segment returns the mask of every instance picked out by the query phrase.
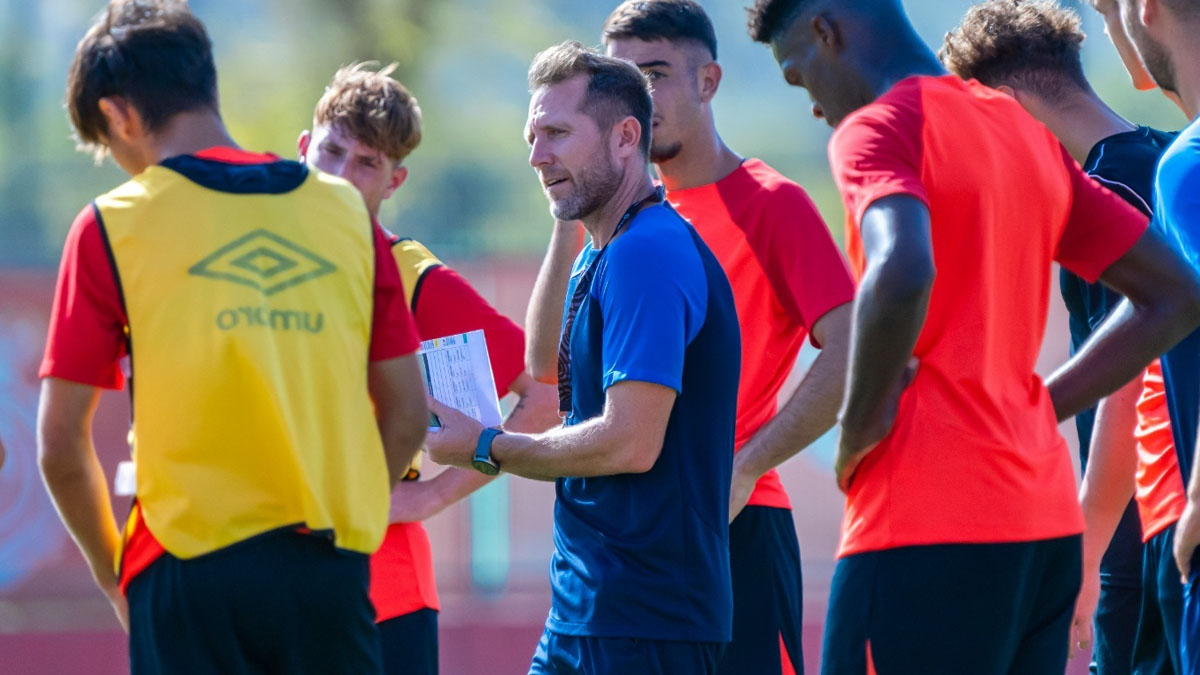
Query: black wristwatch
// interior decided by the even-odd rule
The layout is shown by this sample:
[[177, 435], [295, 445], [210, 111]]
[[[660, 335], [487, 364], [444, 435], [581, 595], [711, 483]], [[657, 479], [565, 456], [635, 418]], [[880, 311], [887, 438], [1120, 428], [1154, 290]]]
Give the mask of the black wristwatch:
[[501, 429], [487, 428], [482, 431], [477, 442], [475, 454], [472, 463], [473, 468], [482, 473], [489, 476], [494, 476], [498, 474], [501, 466], [491, 457], [492, 444], [495, 437], [504, 433]]

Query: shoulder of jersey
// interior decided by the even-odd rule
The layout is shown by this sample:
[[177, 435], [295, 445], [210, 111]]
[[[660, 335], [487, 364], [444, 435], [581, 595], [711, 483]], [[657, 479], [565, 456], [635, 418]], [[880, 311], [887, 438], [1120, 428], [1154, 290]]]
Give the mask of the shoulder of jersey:
[[305, 183], [319, 185], [357, 209], [366, 210], [361, 194], [353, 185], [344, 179], [310, 168]]
[[439, 259], [421, 243], [411, 238], [401, 237], [392, 240], [392, 252], [400, 273], [406, 297], [409, 299], [410, 307], [415, 311], [420, 284], [427, 273], [436, 268], [444, 266], [443, 262]]

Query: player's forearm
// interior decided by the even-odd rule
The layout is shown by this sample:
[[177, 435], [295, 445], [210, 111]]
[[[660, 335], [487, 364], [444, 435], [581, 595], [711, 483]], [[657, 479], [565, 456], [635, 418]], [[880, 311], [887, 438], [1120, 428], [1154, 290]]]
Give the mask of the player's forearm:
[[[66, 528], [83, 555], [98, 585], [106, 592], [114, 591], [117, 584], [115, 561], [121, 542], [121, 537], [112, 509], [105, 476], [88, 438], [56, 438], [44, 436], [39, 455], [39, 466], [49, 494]], [[63, 446], [69, 443], [75, 446], [69, 449]], [[58, 458], [78, 458], [70, 461]]]
[[563, 315], [563, 305], [573, 262], [583, 244], [584, 233], [580, 224], [572, 221], [555, 223], [548, 249], [534, 285], [526, 315], [526, 362], [531, 373], [538, 381], [552, 384], [557, 381], [557, 353]]
[[389, 519], [390, 523], [419, 522], [432, 517], [470, 494], [492, 480], [492, 478], [476, 471], [450, 467], [428, 481], [402, 481], [393, 489]]
[[518, 395], [519, 399], [502, 425], [505, 431], [523, 433], [539, 433], [561, 426], [562, 422], [558, 412], [558, 396], [556, 387], [535, 380], [527, 371], [521, 374], [510, 387], [510, 391]]
[[1046, 382], [1059, 422], [1069, 419], [1095, 401], [1097, 397], [1106, 395], [1136, 376], [1156, 357], [1167, 350], [1193, 329], [1193, 319], [1181, 319], [1179, 313], [1186, 311], [1180, 302], [1163, 297], [1164, 301], [1138, 307], [1126, 300], [1121, 303], [1074, 357], [1056, 371]]
[[735, 468], [742, 473], [759, 476], [778, 466], [814, 442], [835, 424], [843, 396], [846, 377], [847, 345], [844, 338], [828, 343], [817, 357], [796, 390], [774, 418], [763, 427], [735, 456]]
[[371, 363], [368, 370], [368, 381], [371, 397], [376, 407], [377, 422], [384, 450], [389, 477], [389, 486], [394, 487], [406, 475], [412, 459], [420, 448], [425, 438], [429, 417], [424, 388], [415, 356], [410, 355]]
[[934, 272], [931, 264], [927, 267], [907, 265], [906, 261], [885, 259], [877, 265], [869, 265], [861, 283], [854, 310], [847, 389], [840, 420], [845, 433], [852, 433], [880, 415], [887, 404], [889, 395], [905, 372], [926, 317]]
[[562, 477], [591, 477], [644, 472], [651, 468], [661, 449], [661, 438], [656, 449], [628, 429], [623, 429], [604, 416], [574, 426], [560, 428], [538, 435], [511, 434], [498, 436], [493, 443], [493, 455], [503, 471], [534, 480], [555, 480]]
[[1137, 452], [1134, 434], [1137, 423], [1137, 402], [1142, 390], [1142, 378], [1138, 377], [1101, 402], [1096, 417], [1088, 463], [1080, 489], [1080, 501], [1087, 527], [1084, 537], [1084, 564], [1093, 568], [1098, 566], [1134, 493], [1137, 462]]
[[1105, 270], [1100, 279], [1126, 297], [1094, 333], [1079, 352], [1046, 381], [1059, 421], [1068, 419], [1137, 376], [1151, 361], [1167, 351], [1200, 325], [1200, 278], [1177, 250], [1154, 228], [1149, 228], [1125, 254]]

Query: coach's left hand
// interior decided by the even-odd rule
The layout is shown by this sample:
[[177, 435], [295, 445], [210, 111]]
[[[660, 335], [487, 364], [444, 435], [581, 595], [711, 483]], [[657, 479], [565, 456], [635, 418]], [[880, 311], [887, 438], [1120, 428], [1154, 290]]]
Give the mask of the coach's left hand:
[[1174, 546], [1174, 554], [1177, 565], [1181, 573], [1182, 583], [1187, 584], [1191, 574], [1191, 560], [1195, 551], [1200, 545], [1200, 514], [1197, 510], [1195, 501], [1189, 496], [1186, 507], [1176, 527]]
[[441, 428], [427, 434], [425, 443], [432, 461], [444, 465], [471, 468], [477, 442], [484, 427], [479, 422], [455, 409], [443, 404], [432, 397], [428, 397], [428, 404], [432, 412], [437, 415], [441, 423]]

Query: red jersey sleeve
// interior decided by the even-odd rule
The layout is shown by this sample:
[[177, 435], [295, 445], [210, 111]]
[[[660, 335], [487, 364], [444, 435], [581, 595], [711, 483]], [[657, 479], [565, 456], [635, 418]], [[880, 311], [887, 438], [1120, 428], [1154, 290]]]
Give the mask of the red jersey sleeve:
[[125, 384], [119, 361], [127, 352], [126, 339], [127, 317], [118, 282], [94, 206], [90, 204], [77, 216], [70, 229], [65, 243], [59, 271], [44, 355], [39, 371], [40, 377], [53, 377], [102, 388], [119, 389]]
[[1107, 268], [1128, 251], [1147, 229], [1148, 218], [1115, 193], [1105, 188], [1087, 175], [1063, 148], [1062, 157], [1071, 178], [1073, 196], [1071, 209], [1058, 243], [1055, 258], [1060, 264], [1093, 284]]
[[863, 214], [872, 203], [884, 197], [899, 194], [910, 195], [928, 204], [929, 200], [922, 179], [922, 137], [923, 119], [919, 89], [914, 87], [895, 91], [855, 113], [841, 124], [830, 141], [829, 151], [831, 168], [847, 212], [855, 224], [861, 224]]
[[414, 321], [406, 300], [400, 274], [391, 251], [391, 242], [386, 231], [378, 225], [373, 225], [376, 268], [374, 294], [374, 309], [369, 357], [371, 361], [380, 361], [415, 353], [420, 345]]
[[766, 217], [773, 221], [765, 270], [778, 297], [786, 310], [810, 332], [810, 339], [816, 347], [820, 346], [811, 332], [812, 327], [829, 311], [853, 300], [855, 292], [853, 277], [829, 230], [813, 202], [801, 187], [792, 183], [784, 183], [774, 190], [766, 210]]
[[427, 340], [480, 329], [484, 331], [498, 395], [504, 396], [513, 382], [524, 370], [524, 354], [525, 344], [523, 330], [511, 320], [497, 311], [461, 276], [442, 264], [426, 271], [419, 282], [414, 299], [414, 310], [420, 335]]

